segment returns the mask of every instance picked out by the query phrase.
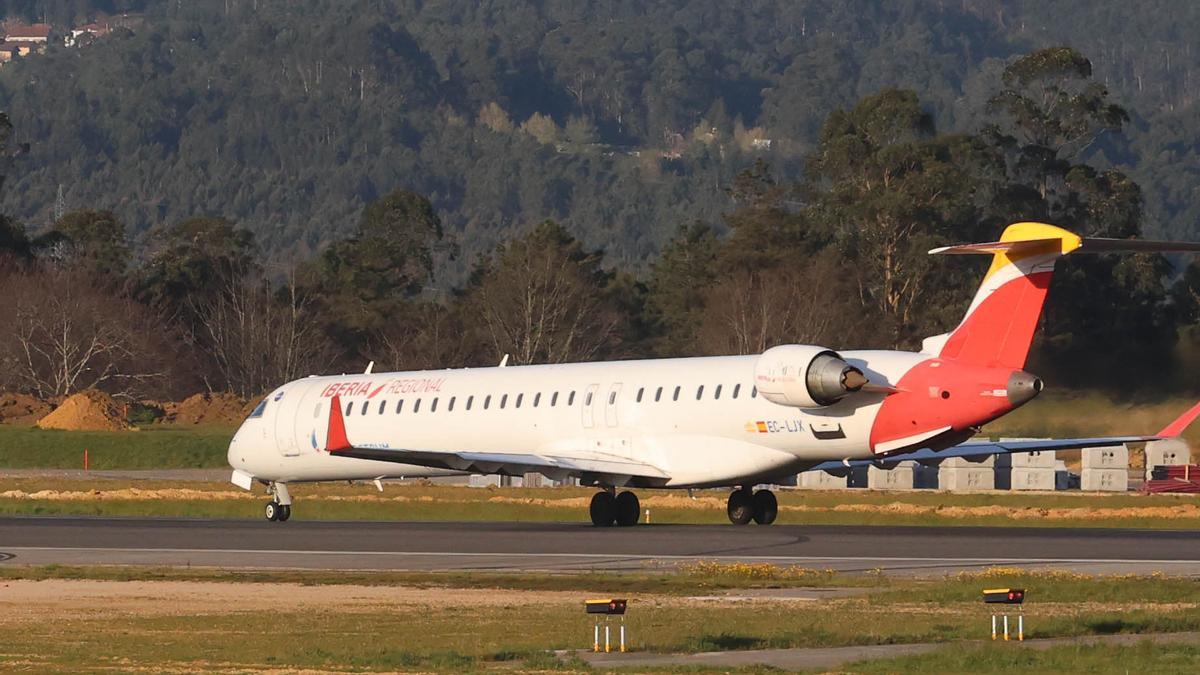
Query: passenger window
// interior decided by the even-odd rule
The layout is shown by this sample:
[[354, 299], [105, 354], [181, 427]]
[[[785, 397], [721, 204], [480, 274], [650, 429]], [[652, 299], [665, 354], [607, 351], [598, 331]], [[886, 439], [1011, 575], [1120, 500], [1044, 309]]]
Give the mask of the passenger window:
[[641, 404], [643, 396], [644, 392], [644, 388], [640, 387], [638, 390], [636, 397], [636, 402]]
[[484, 410], [489, 409], [490, 405], [491, 397], [492, 399], [491, 395], [487, 395], [485, 398], [484, 405]]
[[558, 395], [558, 391], [554, 391], [551, 396], [550, 405], [551, 407], [555, 407], [557, 402]]
[[732, 393], [732, 397], [733, 399], [737, 399], [739, 395], [740, 389], [740, 383], [736, 384], [734, 388]]
[[413, 412], [414, 414], [419, 413], [420, 406], [421, 404], [421, 399], [417, 399], [414, 404], [413, 408]]
[[432, 413], [436, 412], [438, 401], [438, 397], [436, 397], [431, 401], [430, 412]]
[[508, 396], [507, 394], [503, 394], [500, 403], [500, 408], [503, 409], [506, 407]]
[[[268, 399], [263, 399], [254, 409], [249, 416], [249, 418], [262, 418]], [[352, 403], [347, 405], [347, 415], [349, 413]]]
[[722, 385], [718, 384], [716, 388], [714, 394], [714, 399], [715, 399], [719, 400], [721, 395], [722, 389]]
[[757, 390], [756, 386], [752, 388], [752, 392], [751, 397], [756, 399], [757, 395]]
[[568, 398], [568, 406], [572, 406], [574, 401], [575, 396], [575, 392], [571, 391]]
[[656, 391], [654, 399], [655, 402], [660, 402], [662, 393], [663, 392], [663, 388], [661, 386], [656, 389]]
[[473, 395], [470, 395], [466, 403], [466, 410], [469, 411], [471, 410], [473, 402]]
[[454, 408], [456, 397], [452, 396], [449, 402], [447, 410], [448, 412], [452, 412]]
[[680, 393], [681, 393], [681, 388], [680, 386], [676, 386], [673, 393], [673, 397], [672, 400], [674, 401], [678, 401]]
[[592, 404], [593, 394], [590, 390], [589, 392], [587, 392], [585, 400], [584, 405], [590, 405]]
[[537, 408], [540, 402], [540, 396], [541, 396], [540, 392], [536, 392], [535, 395], [533, 402], [533, 407]]
[[520, 408], [523, 400], [523, 393], [519, 393], [516, 399], [515, 404], [515, 408]]
[[369, 405], [370, 401], [364, 401], [362, 406], [361, 413], [362, 415], [366, 415], [368, 412]]
[[697, 390], [696, 399], [699, 400], [702, 398], [703, 393], [704, 389], [704, 385], [700, 385]]
[[400, 414], [401, 413], [403, 409], [404, 401], [402, 398], [400, 401], [399, 399], [396, 409], [396, 414]]
[[610, 394], [608, 403], [611, 405], [615, 404], [616, 397], [617, 393], [616, 391], [611, 391]]
[[381, 401], [378, 410], [378, 414], [382, 415], [383, 414], [385, 413], [386, 409], [386, 401]]
[[[346, 406], [345, 415], [348, 416], [353, 413], [352, 412], [353, 404], [352, 402], [348, 402]], [[265, 406], [265, 401], [264, 404]]]

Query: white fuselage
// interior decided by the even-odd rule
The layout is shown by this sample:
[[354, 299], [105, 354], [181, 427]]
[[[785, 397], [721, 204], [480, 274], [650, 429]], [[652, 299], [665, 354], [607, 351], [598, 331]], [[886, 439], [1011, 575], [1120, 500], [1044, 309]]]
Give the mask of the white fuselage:
[[[648, 360], [311, 377], [286, 384], [268, 396], [260, 415], [246, 420], [230, 444], [230, 465], [258, 480], [288, 482], [427, 476], [449, 471], [382, 461], [337, 456], [324, 451], [332, 398], [339, 397], [348, 437], [356, 447], [434, 452], [481, 452], [503, 454], [622, 458], [658, 467], [666, 476], [664, 487], [695, 487], [739, 484], [747, 480], [779, 477], [818, 462], [871, 457], [869, 437], [883, 395], [858, 395], [825, 408], [803, 409], [772, 403], [756, 393], [754, 379], [756, 355]], [[877, 383], [895, 382], [929, 355], [886, 351], [842, 352], [842, 357]]]

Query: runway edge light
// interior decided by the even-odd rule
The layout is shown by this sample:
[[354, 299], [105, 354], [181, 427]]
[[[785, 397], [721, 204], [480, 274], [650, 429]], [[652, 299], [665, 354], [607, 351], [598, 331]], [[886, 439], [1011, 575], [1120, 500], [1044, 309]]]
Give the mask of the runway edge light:
[[[1025, 595], [1025, 589], [1007, 588], [983, 590], [984, 602], [988, 604], [1011, 605], [1017, 605], [1017, 641], [1024, 641], [1023, 603]], [[1005, 641], [1010, 639], [1008, 610], [994, 609], [991, 616], [991, 640], [996, 640], [1000, 634], [997, 623], [998, 616], [1002, 621], [1002, 634]]]
[[586, 614], [595, 616], [595, 620], [593, 636], [593, 652], [600, 652], [600, 615], [604, 615], [604, 647], [603, 651], [607, 653], [611, 650], [609, 616], [620, 616], [621, 620], [619, 628], [619, 648], [622, 653], [626, 652], [626, 635], [624, 621], [624, 617], [627, 605], [627, 599], [611, 598], [585, 599]]
[[625, 613], [627, 602], [625, 599], [589, 599], [585, 601], [587, 614], [622, 615]]
[[1022, 604], [1024, 599], [1025, 589], [1002, 588], [1004, 589], [985, 589], [983, 592], [984, 602], [990, 604]]

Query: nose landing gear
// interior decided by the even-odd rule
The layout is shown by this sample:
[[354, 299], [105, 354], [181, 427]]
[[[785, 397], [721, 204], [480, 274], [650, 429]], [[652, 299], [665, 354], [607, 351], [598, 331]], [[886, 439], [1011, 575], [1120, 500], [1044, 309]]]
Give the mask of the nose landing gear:
[[589, 515], [594, 526], [601, 527], [608, 527], [615, 524], [619, 526], [631, 526], [636, 525], [640, 517], [640, 503], [634, 492], [626, 491], [614, 495], [615, 490], [610, 489], [596, 493], [592, 498], [589, 509]]
[[778, 506], [776, 496], [769, 490], [764, 489], [753, 492], [747, 487], [742, 487], [731, 492], [727, 504], [727, 514], [731, 522], [736, 525], [746, 525], [752, 520], [758, 524], [763, 525], [770, 525], [776, 520], [778, 513]]
[[268, 493], [272, 495], [274, 499], [266, 504], [264, 511], [264, 516], [268, 521], [277, 522], [283, 522], [289, 520], [291, 513], [291, 501], [290, 494], [285, 483], [271, 483], [268, 487]]

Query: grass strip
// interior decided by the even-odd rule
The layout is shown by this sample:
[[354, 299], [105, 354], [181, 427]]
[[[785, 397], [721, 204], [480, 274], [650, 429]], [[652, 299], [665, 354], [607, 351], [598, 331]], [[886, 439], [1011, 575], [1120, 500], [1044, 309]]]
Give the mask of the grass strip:
[[[1200, 527], [1200, 499], [1195, 495], [1165, 495], [1054, 493], [966, 493], [846, 491], [827, 492], [790, 490], [778, 492], [781, 524], [876, 525], [1072, 527], [1125, 527], [1192, 530]], [[587, 521], [587, 505], [594, 491], [584, 488], [474, 488], [412, 484], [388, 486], [382, 494], [363, 484], [326, 483], [292, 485], [295, 520], [356, 520]], [[227, 483], [29, 478], [11, 478], [0, 481], [0, 515], [89, 515], [236, 518], [259, 519], [266, 498], [261, 492], [247, 493]], [[678, 491], [643, 490], [638, 493], [654, 524], [713, 524], [726, 523], [724, 490], [697, 491], [693, 499]]]
[[204, 427], [151, 426], [135, 432], [66, 431], [0, 425], [0, 468], [83, 469], [84, 450], [88, 451], [90, 468], [98, 470], [204, 468], [222, 468], [227, 466], [227, 449], [234, 430], [222, 428]]

